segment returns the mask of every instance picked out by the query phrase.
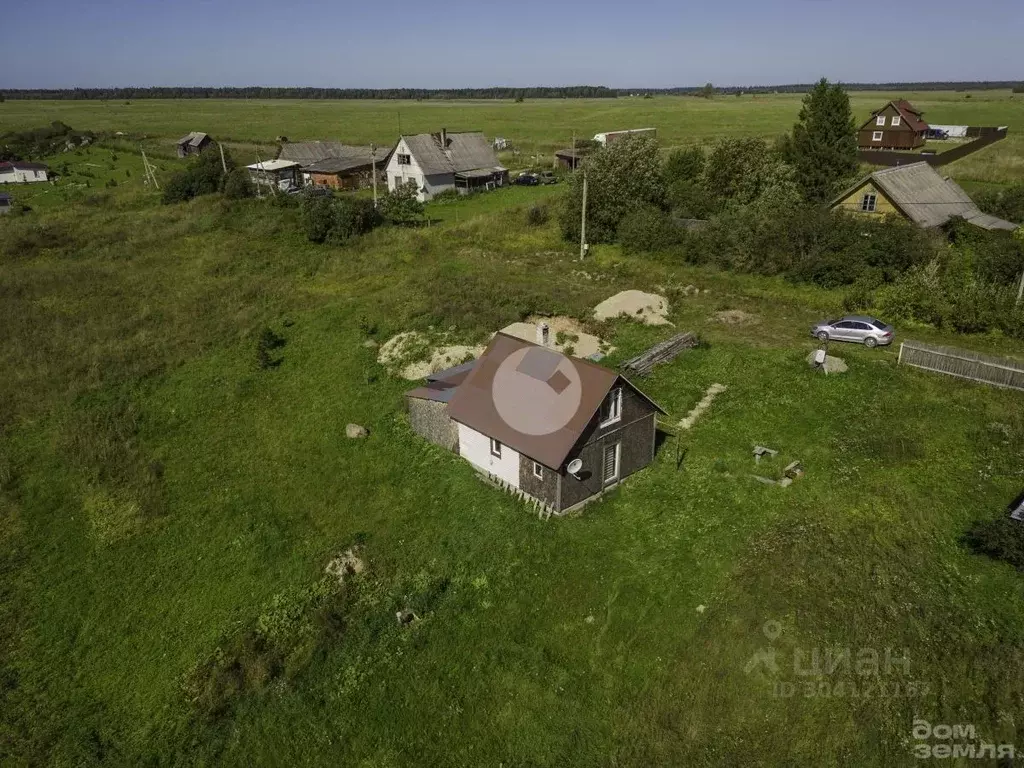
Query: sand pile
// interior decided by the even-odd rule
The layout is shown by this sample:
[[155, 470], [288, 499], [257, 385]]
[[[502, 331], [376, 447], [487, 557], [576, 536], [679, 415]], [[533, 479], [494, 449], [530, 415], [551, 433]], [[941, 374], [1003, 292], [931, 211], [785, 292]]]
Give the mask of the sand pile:
[[628, 290], [619, 293], [598, 304], [594, 311], [594, 316], [598, 321], [614, 318], [623, 315], [649, 325], [670, 325], [667, 316], [669, 308], [667, 299], [659, 294], [647, 293], [637, 290]]
[[538, 343], [537, 328], [540, 323], [547, 323], [549, 328], [549, 346], [561, 352], [580, 358], [588, 357], [596, 353], [607, 354], [615, 349], [598, 337], [585, 332], [579, 322], [569, 317], [557, 316], [552, 317], [532, 316], [523, 322], [513, 323], [501, 329], [502, 333], [534, 343]]

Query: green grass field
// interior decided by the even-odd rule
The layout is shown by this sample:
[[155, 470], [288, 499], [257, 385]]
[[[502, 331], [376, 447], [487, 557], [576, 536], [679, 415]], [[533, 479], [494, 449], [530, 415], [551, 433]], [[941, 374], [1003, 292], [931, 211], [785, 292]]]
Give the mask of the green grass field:
[[[532, 164], [534, 155], [547, 164], [554, 150], [570, 145], [573, 132], [586, 139], [601, 131], [635, 127], [656, 127], [663, 147], [707, 144], [721, 137], [760, 136], [771, 139], [791, 129], [798, 115], [802, 96], [798, 94], [720, 96], [710, 100], [691, 97], [622, 98], [611, 100], [561, 100], [448, 102], [359, 101], [137, 100], [130, 103], [110, 101], [7, 101], [0, 104], [0, 129], [27, 129], [58, 119], [76, 128], [147, 136], [146, 145], [171, 154], [173, 141], [191, 130], [203, 130], [233, 147], [245, 163], [254, 162], [253, 144], [272, 145], [280, 135], [293, 141], [319, 139], [392, 146], [399, 133], [435, 132], [444, 126], [452, 130], [482, 130], [489, 136], [506, 136], [523, 154], [512, 163]], [[970, 93], [936, 92], [909, 93], [853, 92], [851, 100], [857, 120], [867, 120], [871, 111], [892, 98], [906, 97], [924, 111], [926, 119], [937, 124], [1009, 125], [1007, 140], [949, 166], [949, 173], [958, 179], [1005, 183], [1024, 180], [1024, 98], [1000, 90]]]
[[[850, 372], [826, 378], [807, 367], [810, 324], [842, 310], [842, 293], [621, 254], [617, 246], [596, 246], [582, 265], [551, 222], [528, 226], [529, 205], [556, 205], [560, 186], [506, 189], [428, 208], [429, 229], [380, 229], [344, 247], [313, 245], [301, 233], [296, 209], [264, 200], [232, 202], [214, 196], [165, 207], [142, 184], [137, 155], [96, 147], [64, 155], [81, 194], [41, 184], [31, 215], [0, 217], [0, 689], [0, 765], [300, 765], [391, 766], [914, 765], [912, 723], [971, 724], [985, 743], [1024, 745], [1024, 579], [1009, 567], [969, 553], [958, 540], [973, 520], [998, 516], [1024, 484], [1024, 415], [1020, 393], [976, 386], [895, 365], [897, 350], [841, 346]], [[412, 385], [384, 371], [365, 342], [413, 329], [472, 343], [531, 313], [567, 314], [588, 322], [595, 304], [627, 287], [667, 293], [676, 329], [696, 330], [705, 342], [639, 384], [678, 422], [716, 381], [729, 387], [690, 432], [663, 442], [654, 463], [577, 517], [542, 521], [516, 501], [479, 481], [469, 465], [418, 438], [408, 427], [401, 394]], [[242, 140], [339, 136], [354, 141], [388, 137], [387, 104], [246, 102], [118, 104], [7, 102], [0, 115], [22, 127], [58, 118], [80, 128], [144, 131], [167, 140], [194, 127]], [[552, 148], [566, 126], [588, 130], [650, 120], [670, 143], [714, 137], [695, 117], [752, 114], [749, 132], [770, 135], [793, 121], [797, 97], [548, 104], [409, 104], [403, 130], [469, 126], [516, 137], [501, 115], [535, 114], [518, 125], [535, 147]], [[917, 95], [932, 119], [1013, 123], [1018, 99]], [[613, 366], [672, 332], [623, 320], [592, 327], [614, 343]], [[1024, 346], [997, 335], [955, 336], [924, 327], [898, 329], [899, 336], [1024, 357]], [[340, 586], [324, 573], [329, 561], [355, 544], [367, 568]], [[285, 339], [276, 368], [257, 366], [257, 338], [266, 326]], [[753, 482], [797, 458], [808, 472], [787, 490]], [[780, 450], [777, 460], [754, 467], [755, 443]], [[326, 132], [361, 113], [377, 125]], [[365, 441], [344, 438], [349, 421], [369, 427]], [[718, 322], [722, 310], [743, 310], [747, 323]], [[401, 628], [394, 613], [414, 609], [421, 621]], [[857, 93], [858, 111], [877, 100]]]

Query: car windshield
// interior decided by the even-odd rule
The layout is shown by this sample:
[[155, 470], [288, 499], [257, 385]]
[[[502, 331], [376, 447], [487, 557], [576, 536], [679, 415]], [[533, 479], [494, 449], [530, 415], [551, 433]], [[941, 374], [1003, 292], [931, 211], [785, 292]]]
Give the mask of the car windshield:
[[830, 326], [834, 326], [841, 321], [839, 320], [841, 319], [834, 319], [830, 320], [827, 320], [825, 324]]
[[887, 327], [885, 323], [881, 321], [873, 318], [870, 322], [872, 326], [878, 329], [883, 330]]

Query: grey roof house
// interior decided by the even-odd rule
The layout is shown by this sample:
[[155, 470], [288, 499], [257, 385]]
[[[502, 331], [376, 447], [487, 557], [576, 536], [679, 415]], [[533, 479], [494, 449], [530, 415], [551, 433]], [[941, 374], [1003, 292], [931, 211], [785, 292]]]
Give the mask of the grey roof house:
[[177, 153], [178, 157], [185, 157], [193, 155], [197, 155], [210, 145], [212, 141], [208, 134], [201, 132], [191, 132], [177, 141]]
[[460, 455], [491, 481], [558, 515], [574, 510], [652, 462], [655, 453], [656, 415], [665, 411], [632, 384], [612, 370], [589, 361], [567, 356], [552, 348], [498, 332], [479, 359], [430, 376], [423, 385], [406, 393], [411, 426], [419, 435]]
[[495, 188], [508, 182], [508, 170], [499, 163], [492, 144], [480, 132], [452, 132], [442, 129], [439, 133], [402, 136], [392, 151], [386, 167], [388, 187], [391, 191], [404, 184], [415, 183], [419, 199], [424, 201], [447, 189], [455, 189], [461, 193]]
[[871, 215], [898, 214], [922, 228], [939, 227], [955, 217], [960, 217], [974, 225], [989, 231], [996, 230], [1014, 231], [1018, 225], [982, 212], [962, 188], [953, 181], [940, 175], [932, 166], [924, 161], [876, 171], [863, 178], [838, 196], [829, 206], [834, 210], [841, 210], [857, 215]]
[[383, 173], [390, 155], [390, 151], [377, 147], [375, 153], [373, 147], [348, 145], [339, 142], [314, 141], [308, 142], [283, 143], [277, 159], [296, 162], [300, 165], [304, 180], [308, 183], [336, 188], [358, 188], [371, 184], [373, 168], [376, 164], [379, 181], [383, 181]]

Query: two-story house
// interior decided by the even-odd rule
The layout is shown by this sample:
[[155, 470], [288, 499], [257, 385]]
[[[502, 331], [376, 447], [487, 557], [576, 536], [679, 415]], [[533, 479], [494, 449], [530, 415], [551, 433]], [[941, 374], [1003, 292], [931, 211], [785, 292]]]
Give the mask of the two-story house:
[[861, 126], [858, 132], [858, 146], [862, 149], [914, 149], [924, 145], [929, 127], [922, 117], [922, 113], [906, 100], [893, 100], [880, 109], [873, 112], [871, 118]]
[[442, 191], [454, 188], [461, 193], [495, 188], [508, 182], [508, 171], [499, 162], [491, 143], [479, 132], [452, 132], [442, 129], [439, 133], [402, 136], [392, 151], [386, 167], [388, 190], [393, 191], [400, 186], [415, 182], [418, 200], [426, 201]]

